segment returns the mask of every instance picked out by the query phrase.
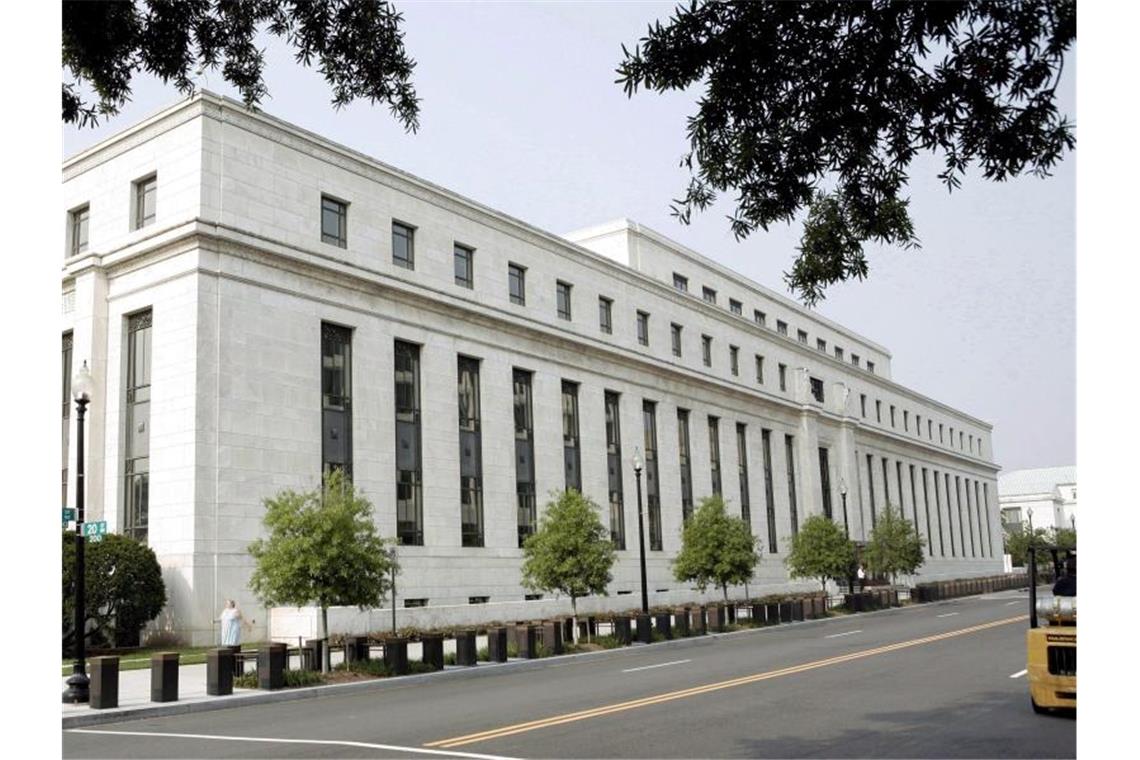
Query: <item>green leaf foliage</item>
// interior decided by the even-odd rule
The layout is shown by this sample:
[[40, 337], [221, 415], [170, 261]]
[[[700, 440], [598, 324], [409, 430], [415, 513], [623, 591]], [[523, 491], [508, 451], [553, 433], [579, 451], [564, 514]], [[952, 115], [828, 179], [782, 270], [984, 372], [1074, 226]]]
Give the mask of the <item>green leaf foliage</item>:
[[703, 592], [709, 585], [720, 587], [727, 601], [727, 586], [749, 582], [759, 559], [759, 539], [752, 535], [747, 525], [742, 519], [728, 515], [722, 497], [713, 495], [704, 499], [682, 529], [682, 548], [673, 561], [674, 576], [678, 581], [695, 583]]
[[[1076, 532], [1069, 529], [1058, 529], [1034, 528], [1031, 533], [1028, 526], [1022, 523], [1003, 523], [1004, 540], [1006, 553], [1010, 554], [1012, 566], [1023, 567], [1027, 565], [1028, 547], [1033, 546], [1041, 547], [1054, 545], [1066, 548], [1075, 548]], [[1047, 565], [1048, 561], [1043, 562], [1039, 554], [1039, 565]]]
[[890, 576], [893, 584], [898, 574], [912, 574], [925, 562], [925, 540], [917, 534], [914, 524], [902, 515], [901, 509], [888, 504], [882, 514], [878, 518], [876, 526], [872, 531], [863, 553], [863, 559], [871, 573]]
[[[337, 109], [359, 98], [388, 104], [394, 116], [411, 132], [418, 128], [419, 102], [410, 78], [416, 63], [405, 53], [401, 16], [387, 0], [253, 0], [109, 1], [94, 2], [71, 0], [63, 2], [62, 25], [63, 66], [70, 79], [62, 85], [62, 121], [83, 127], [97, 124], [100, 116], [116, 114], [130, 98], [132, 77], [143, 71], [189, 95], [195, 89], [194, 75], [220, 68], [223, 80], [236, 88], [248, 107], [255, 107], [269, 93], [263, 81], [264, 49], [259, 46], [258, 33], [267, 33], [282, 39], [294, 49], [297, 63], [318, 69], [332, 89], [332, 103]], [[85, 101], [84, 86], [93, 92], [95, 101]]]
[[536, 532], [527, 538], [523, 547], [522, 584], [530, 590], [556, 592], [569, 596], [576, 615], [576, 599], [589, 594], [605, 595], [612, 578], [611, 570], [615, 560], [615, 553], [608, 529], [600, 522], [598, 505], [574, 489], [569, 489], [558, 494], [557, 498], [547, 504]]
[[846, 578], [854, 560], [853, 545], [836, 523], [822, 515], [813, 515], [803, 522], [797, 534], [792, 537], [790, 550], [784, 561], [792, 578], [811, 578], [818, 579], [825, 591], [828, 579], [842, 580]]
[[250, 544], [248, 549], [256, 564], [248, 585], [265, 605], [298, 607], [315, 605], [324, 610], [331, 606], [356, 606], [362, 609], [381, 605], [389, 588], [390, 556], [374, 524], [371, 504], [338, 469], [325, 477], [322, 489], [299, 493], [288, 489], [265, 501], [263, 524], [268, 535]]
[[[134, 539], [118, 534], [107, 534], [98, 542], [87, 541], [85, 548], [85, 608], [89, 642], [98, 645], [135, 646], [140, 629], [160, 613], [166, 602], [166, 594], [160, 566], [152, 549]], [[62, 539], [62, 569], [63, 635], [65, 652], [74, 646], [75, 532], [64, 531]]]
[[683, 223], [712, 205], [720, 194], [734, 193], [736, 206], [728, 221], [737, 240], [777, 223], [791, 223], [809, 210], [797, 259], [785, 277], [787, 285], [810, 305], [821, 299], [827, 286], [869, 273], [863, 245], [868, 242], [913, 247], [919, 243], [907, 208], [908, 167], [919, 153], [934, 155], [944, 166], [938, 177], [948, 189], [958, 188], [969, 167], [994, 182], [1028, 173], [1043, 177], [1075, 145], [1074, 124], [1058, 110], [1055, 94], [1066, 54], [1076, 40], [1076, 0], [985, 0], [977, 2], [726, 2], [695, 0], [679, 7], [667, 24], [652, 24], [632, 52], [624, 48], [617, 81], [631, 98], [640, 88], [657, 92], [700, 90], [696, 113], [688, 118], [689, 149], [680, 162], [691, 175], [672, 212]]

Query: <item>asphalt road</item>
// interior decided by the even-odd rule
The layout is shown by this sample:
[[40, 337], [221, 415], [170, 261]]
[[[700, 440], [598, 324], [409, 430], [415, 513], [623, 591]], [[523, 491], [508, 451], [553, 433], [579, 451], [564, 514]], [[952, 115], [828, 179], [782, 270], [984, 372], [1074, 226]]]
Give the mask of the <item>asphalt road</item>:
[[540, 670], [496, 672], [480, 678], [448, 678], [381, 691], [120, 723], [63, 732], [64, 757], [455, 757], [877, 757], [1076, 757], [1076, 723], [1071, 717], [1034, 715], [1025, 679], [1026, 594], [1007, 592], [976, 598], [688, 640], [667, 646], [639, 647], [555, 661]]

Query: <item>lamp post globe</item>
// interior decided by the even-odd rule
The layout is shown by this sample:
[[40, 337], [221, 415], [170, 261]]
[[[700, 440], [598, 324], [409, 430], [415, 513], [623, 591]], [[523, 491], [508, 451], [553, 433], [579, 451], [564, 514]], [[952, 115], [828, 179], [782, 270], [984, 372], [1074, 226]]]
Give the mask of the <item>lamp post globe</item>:
[[847, 505], [847, 488], [845, 479], [841, 478], [840, 485], [840, 490], [843, 512], [845, 534], [848, 539], [850, 538]]
[[641, 482], [641, 476], [643, 464], [639, 448], [635, 447], [633, 461], [637, 490], [639, 548], [640, 554], [639, 558], [640, 568], [642, 614], [648, 614], [647, 578], [645, 551], [643, 517]]
[[85, 360], [72, 380], [72, 394], [77, 410], [76, 437], [75, 554], [74, 628], [75, 644], [75, 660], [72, 674], [67, 681], [67, 688], [61, 697], [64, 703], [87, 703], [89, 699], [89, 680], [86, 672], [85, 653], [85, 542], [82, 533], [85, 515], [84, 430], [86, 409], [93, 391], [93, 382]]

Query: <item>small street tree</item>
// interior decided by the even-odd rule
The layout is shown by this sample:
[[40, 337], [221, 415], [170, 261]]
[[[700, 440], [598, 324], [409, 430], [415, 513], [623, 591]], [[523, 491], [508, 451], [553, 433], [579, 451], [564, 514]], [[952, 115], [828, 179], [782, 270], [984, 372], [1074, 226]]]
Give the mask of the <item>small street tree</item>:
[[889, 576], [893, 585], [898, 574], [913, 574], [925, 561], [924, 550], [925, 540], [916, 533], [913, 523], [903, 516], [900, 508], [896, 508], [888, 504], [871, 533], [862, 557], [872, 573]]
[[822, 515], [813, 515], [804, 521], [796, 535], [792, 537], [791, 549], [784, 561], [792, 578], [815, 578], [821, 582], [822, 589], [826, 592], [828, 580], [833, 578], [838, 580], [846, 577], [854, 559], [854, 550], [850, 541], [834, 521]]
[[[251, 589], [266, 606], [316, 606], [320, 609], [321, 635], [328, 638], [328, 607], [333, 606], [356, 606], [362, 609], [381, 605], [390, 586], [390, 555], [373, 522], [372, 506], [338, 469], [324, 477], [323, 488], [299, 493], [288, 489], [265, 501], [263, 524], [269, 536], [253, 542], [248, 549], [256, 564], [249, 583]], [[330, 663], [327, 645], [324, 649], [322, 669], [327, 672]]]
[[1027, 563], [1028, 550], [1030, 546], [1043, 546], [1050, 545], [1053, 541], [1049, 531], [1044, 528], [1034, 528], [1031, 532], [1024, 524], [1017, 522], [1003, 524], [1005, 550], [1011, 557], [1011, 564], [1015, 567], [1024, 567]]
[[561, 593], [570, 597], [573, 618], [574, 640], [577, 641], [578, 631], [576, 600], [589, 594], [606, 594], [608, 585], [612, 580], [611, 569], [615, 560], [615, 553], [608, 529], [600, 522], [598, 505], [574, 489], [567, 489], [547, 504], [537, 530], [525, 540], [523, 548], [522, 584], [529, 589]]
[[728, 601], [727, 586], [744, 583], [751, 579], [755, 566], [759, 561], [759, 539], [753, 535], [742, 519], [728, 515], [722, 497], [715, 495], [703, 499], [684, 527], [682, 533], [682, 549], [673, 561], [674, 576], [679, 581], [694, 582], [702, 592], [711, 584], [721, 588], [726, 602]]

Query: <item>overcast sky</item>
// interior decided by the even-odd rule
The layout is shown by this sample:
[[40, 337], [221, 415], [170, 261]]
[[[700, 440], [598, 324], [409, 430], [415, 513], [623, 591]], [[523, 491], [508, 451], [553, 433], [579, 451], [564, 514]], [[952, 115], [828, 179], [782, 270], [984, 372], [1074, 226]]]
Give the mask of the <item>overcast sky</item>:
[[[337, 112], [329, 105], [330, 91], [319, 74], [295, 64], [288, 48], [268, 38], [265, 111], [549, 231], [560, 233], [623, 216], [645, 224], [764, 285], [786, 293], [781, 274], [791, 266], [800, 232], [797, 224], [734, 242], [725, 217], [731, 207], [723, 202], [683, 227], [669, 215], [669, 200], [680, 195], [688, 177], [677, 165], [686, 147], [685, 118], [694, 111], [693, 93], [626, 97], [614, 80], [623, 42], [632, 48], [650, 21], [669, 17], [673, 3], [534, 4], [403, 3], [407, 48], [418, 64], [413, 78], [422, 103], [420, 133], [406, 135], [384, 107], [357, 104]], [[1075, 158], [1070, 154], [1047, 180], [1027, 177], [1001, 184], [987, 183], [975, 172], [952, 195], [935, 179], [939, 164], [926, 156], [911, 164], [911, 208], [923, 249], [916, 251], [873, 250], [869, 280], [833, 287], [818, 311], [888, 348], [893, 354], [893, 380], [994, 424], [994, 457], [1005, 470], [1075, 463]], [[68, 156], [176, 101], [179, 93], [152, 79], [137, 78], [131, 105], [96, 129], [64, 131], [64, 152]], [[1075, 56], [1070, 54], [1059, 92], [1061, 109], [1075, 119]], [[216, 71], [201, 78], [203, 88], [237, 97]]]

